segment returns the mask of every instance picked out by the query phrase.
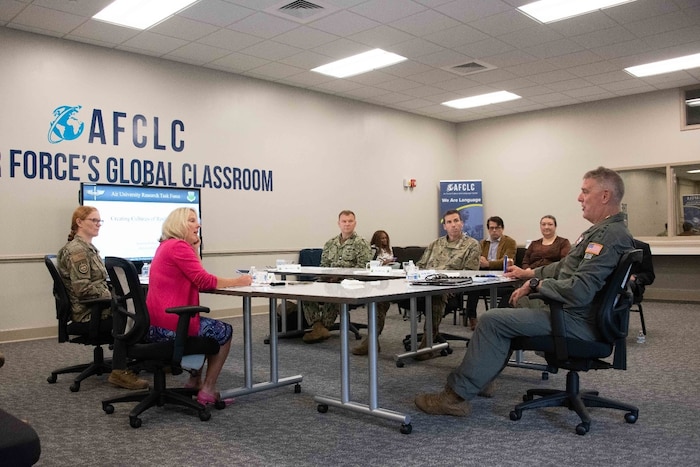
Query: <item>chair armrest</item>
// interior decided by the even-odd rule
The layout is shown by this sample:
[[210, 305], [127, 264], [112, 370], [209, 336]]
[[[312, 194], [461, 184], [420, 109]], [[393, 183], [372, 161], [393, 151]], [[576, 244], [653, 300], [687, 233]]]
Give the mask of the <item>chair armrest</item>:
[[166, 308], [166, 313], [178, 314], [178, 322], [176, 332], [172, 361], [173, 375], [177, 370], [174, 368], [180, 368], [180, 363], [184, 353], [185, 345], [188, 335], [188, 331], [190, 319], [197, 313], [209, 313], [211, 309], [201, 306], [182, 306], [178, 307]]
[[93, 299], [88, 299], [80, 300], [80, 303], [87, 306], [90, 310], [90, 314], [89, 337], [91, 341], [95, 342], [98, 340], [100, 332], [100, 327], [102, 312], [105, 308], [110, 308], [112, 300], [111, 298], [97, 298]]
[[568, 352], [566, 340], [567, 335], [564, 317], [563, 303], [550, 299], [539, 293], [529, 294], [529, 298], [534, 298], [542, 300], [549, 305], [552, 331], [555, 347], [555, 355], [558, 360], [568, 360]]

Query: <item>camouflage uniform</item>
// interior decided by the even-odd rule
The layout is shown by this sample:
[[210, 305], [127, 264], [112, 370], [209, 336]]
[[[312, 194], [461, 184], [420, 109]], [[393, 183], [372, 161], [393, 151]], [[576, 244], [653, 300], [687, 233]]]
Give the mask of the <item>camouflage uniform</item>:
[[[326, 242], [323, 249], [320, 266], [325, 267], [358, 268], [364, 268], [367, 262], [370, 261], [372, 254], [369, 243], [354, 232], [346, 241], [341, 243], [341, 235], [334, 237]], [[310, 302], [304, 302], [304, 312], [306, 320], [310, 326], [319, 321], [327, 328], [330, 328], [336, 320], [339, 313], [339, 304]], [[386, 316], [386, 309], [382, 315]]]
[[[567, 335], [584, 340], [594, 340], [597, 336], [595, 312], [592, 308], [594, 297], [603, 287], [607, 278], [614, 271], [623, 253], [634, 248], [633, 239], [624, 223], [623, 213], [618, 213], [592, 226], [580, 236], [567, 255], [558, 262], [534, 269], [535, 276], [541, 280], [539, 292], [544, 296], [564, 303]], [[471, 399], [500, 372], [509, 356], [511, 339], [517, 336], [551, 335], [551, 325], [549, 310], [531, 305], [527, 308], [520, 308], [522, 302], [518, 301], [518, 309], [502, 308], [491, 309], [484, 313], [473, 335], [461, 364], [448, 376], [448, 386], [466, 400]]]
[[[107, 272], [97, 250], [92, 244], [85, 241], [80, 236], [76, 235], [73, 240], [67, 243], [58, 253], [57, 258], [59, 271], [68, 291], [72, 305], [72, 320], [78, 322], [86, 322], [90, 320], [90, 313], [87, 307], [79, 303], [80, 300], [100, 298], [110, 298], [111, 294], [107, 285]], [[112, 314], [108, 307], [102, 313], [102, 319], [106, 319]]]
[[[447, 236], [440, 237], [429, 245], [416, 265], [422, 269], [451, 270], [479, 270], [479, 265], [480, 247], [478, 242], [474, 239], [464, 234], [460, 239], [455, 242], [449, 242]], [[439, 325], [442, 319], [448, 298], [448, 295], [432, 295], [432, 321], [434, 338], [438, 331]]]

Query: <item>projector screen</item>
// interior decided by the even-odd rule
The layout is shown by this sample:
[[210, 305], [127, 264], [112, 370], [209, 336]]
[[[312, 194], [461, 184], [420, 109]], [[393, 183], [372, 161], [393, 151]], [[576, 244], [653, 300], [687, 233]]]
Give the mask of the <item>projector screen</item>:
[[[162, 226], [165, 219], [175, 208], [186, 207], [194, 209], [201, 220], [200, 189], [172, 188], [149, 186], [136, 186], [81, 183], [80, 194], [80, 204], [97, 208], [104, 223], [98, 236], [93, 239], [93, 243], [100, 252], [101, 257], [112, 256], [120, 257], [134, 261], [147, 262], [151, 261], [159, 244]], [[199, 243], [199, 253], [201, 258], [201, 242]]]

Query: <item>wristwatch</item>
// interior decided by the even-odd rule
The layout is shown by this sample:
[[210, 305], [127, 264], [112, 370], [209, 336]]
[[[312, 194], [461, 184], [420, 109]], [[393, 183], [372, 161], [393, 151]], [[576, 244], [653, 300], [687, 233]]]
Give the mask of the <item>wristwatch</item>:
[[532, 278], [529, 282], [529, 286], [532, 292], [537, 292], [537, 287], [538, 287], [540, 283], [540, 279], [536, 278]]

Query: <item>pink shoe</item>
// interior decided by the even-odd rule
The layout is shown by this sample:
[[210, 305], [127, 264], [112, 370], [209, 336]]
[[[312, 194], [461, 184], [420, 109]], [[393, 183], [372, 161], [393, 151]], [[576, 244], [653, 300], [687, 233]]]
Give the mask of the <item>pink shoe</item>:
[[214, 405], [218, 409], [222, 409], [234, 403], [235, 399], [231, 398], [221, 399], [219, 393], [213, 394], [208, 393], [200, 389], [197, 396], [197, 400], [199, 404], [206, 405]]

